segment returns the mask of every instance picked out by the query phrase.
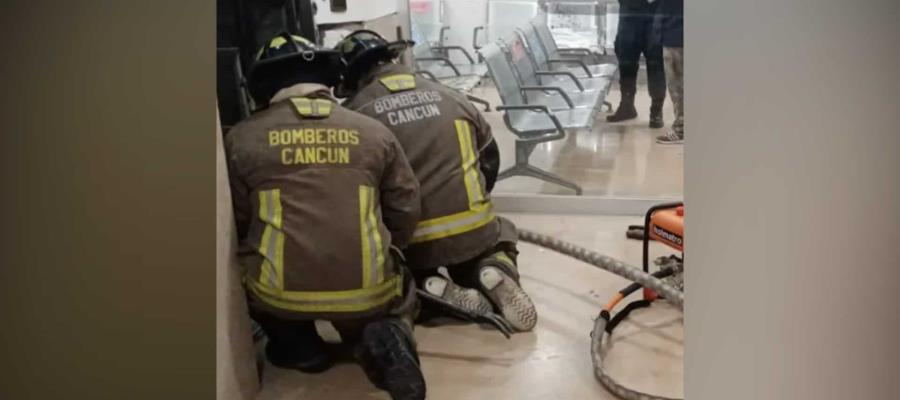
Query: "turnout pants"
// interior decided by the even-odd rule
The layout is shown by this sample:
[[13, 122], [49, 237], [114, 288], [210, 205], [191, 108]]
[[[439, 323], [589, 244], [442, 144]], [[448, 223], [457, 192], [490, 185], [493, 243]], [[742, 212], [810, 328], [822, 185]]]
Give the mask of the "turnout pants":
[[[474, 258], [457, 264], [445, 266], [452, 280], [458, 285], [469, 288], [477, 288], [479, 271], [481, 267], [489, 264], [499, 268], [518, 282], [519, 276], [516, 263], [518, 252], [516, 245], [518, 238], [517, 230], [514, 224], [507, 219], [498, 216], [497, 219], [500, 225], [500, 233], [495, 243], [490, 243], [484, 251]], [[420, 284], [429, 277], [439, 274], [437, 269], [428, 269], [426, 270], [415, 270], [416, 281]]]
[[[324, 352], [325, 343], [316, 330], [315, 321], [300, 317], [296, 319], [287, 319], [281, 316], [277, 316], [252, 306], [251, 300], [250, 314], [252, 319], [258, 323], [268, 338], [267, 354], [288, 360], [296, 358], [301, 358], [311, 353]], [[412, 335], [413, 322], [418, 315], [420, 308], [419, 300], [415, 292], [415, 283], [412, 276], [404, 265], [404, 277], [403, 296], [395, 302], [389, 311], [384, 314], [365, 318], [333, 320], [329, 321], [341, 336], [342, 344], [353, 346], [359, 341], [363, 328], [370, 323], [385, 319], [396, 319], [401, 321], [410, 334], [410, 340], [414, 342]], [[402, 261], [395, 257], [398, 265], [402, 265]]]
[[620, 89], [623, 94], [635, 94], [640, 57], [643, 53], [645, 59], [648, 83], [648, 91], [651, 99], [660, 102], [664, 101], [666, 89], [666, 79], [663, 62], [662, 47], [652, 39], [652, 18], [631, 16], [627, 18], [623, 16], [620, 20], [614, 46], [619, 65], [620, 79]]

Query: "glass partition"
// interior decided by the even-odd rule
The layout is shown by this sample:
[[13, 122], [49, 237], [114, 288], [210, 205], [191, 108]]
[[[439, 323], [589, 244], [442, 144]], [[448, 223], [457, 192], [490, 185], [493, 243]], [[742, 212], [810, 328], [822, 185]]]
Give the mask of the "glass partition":
[[[621, 100], [619, 61], [615, 54], [614, 44], [619, 26], [619, 3], [611, 0], [408, 0], [414, 40], [427, 40], [431, 45], [460, 46], [481, 63], [477, 50], [489, 43], [496, 43], [505, 49], [508, 41], [523, 28], [531, 26], [548, 30], [547, 37], [541, 36], [540, 49], [549, 59], [567, 59], [533, 66], [535, 71], [554, 71], [556, 75], [536, 77], [547, 90], [526, 94], [530, 102], [552, 104], [552, 113], [563, 120], [588, 111], [566, 109], [563, 97], [567, 95], [578, 108], [590, 107], [590, 98], [598, 98], [588, 125], [566, 127], [565, 137], [536, 144], [527, 156], [528, 164], [581, 187], [581, 196], [589, 198], [659, 200], [683, 198], [683, 145], [658, 143], [656, 137], [666, 135], [676, 117], [668, 91], [662, 108], [663, 128], [650, 127], [651, 100], [648, 91], [646, 60], [641, 56], [634, 103], [637, 118], [616, 122], [606, 120], [615, 111]], [[491, 126], [501, 154], [501, 171], [516, 166], [523, 156], [522, 142], [531, 133], [515, 132], [504, 118], [504, 113], [493, 110], [493, 106], [503, 104], [489, 71], [477, 87], [466, 93], [491, 103], [492, 111], [482, 111]], [[494, 196], [577, 196], [574, 190], [539, 177], [517, 175], [499, 180], [494, 190]], [[460, 51], [444, 52], [454, 64], [471, 64]], [[518, 75], [516, 84], [524, 91], [535, 92], [525, 88], [527, 80]]]

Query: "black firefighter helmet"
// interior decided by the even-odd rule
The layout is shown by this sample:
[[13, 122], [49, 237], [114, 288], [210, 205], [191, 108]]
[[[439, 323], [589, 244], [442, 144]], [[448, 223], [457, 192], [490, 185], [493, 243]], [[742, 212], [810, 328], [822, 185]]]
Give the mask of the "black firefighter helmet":
[[358, 30], [351, 33], [339, 42], [335, 48], [340, 54], [344, 66], [343, 89], [350, 90], [355, 90], [361, 75], [380, 61], [390, 61], [396, 59], [407, 49], [415, 44], [413, 41], [404, 40], [389, 42], [377, 33], [370, 30]]
[[260, 106], [265, 106], [276, 93], [283, 88], [300, 83], [317, 83], [332, 87], [336, 86], [340, 81], [341, 57], [339, 52], [332, 50], [322, 50], [317, 48], [315, 44], [302, 37], [283, 32], [274, 37], [258, 51], [248, 76], [248, 88], [251, 95]]

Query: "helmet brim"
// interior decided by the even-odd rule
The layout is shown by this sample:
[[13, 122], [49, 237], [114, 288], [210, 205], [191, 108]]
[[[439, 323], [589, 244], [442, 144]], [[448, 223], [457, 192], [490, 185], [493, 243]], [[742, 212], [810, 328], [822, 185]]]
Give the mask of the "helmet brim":
[[356, 83], [364, 69], [382, 60], [392, 60], [400, 57], [402, 53], [413, 46], [416, 42], [408, 40], [398, 40], [400, 41], [391, 42], [384, 45], [370, 48], [363, 51], [352, 59], [346, 62], [346, 70], [344, 80], [352, 82], [351, 85]]
[[285, 82], [295, 82], [298, 76], [304, 76], [309, 83], [320, 83], [330, 87], [336, 86], [340, 81], [341, 56], [339, 52], [332, 50], [318, 50], [313, 52], [289, 54], [260, 61], [254, 64], [248, 75], [247, 83], [250, 94], [258, 102], [267, 102], [279, 90], [285, 87]]

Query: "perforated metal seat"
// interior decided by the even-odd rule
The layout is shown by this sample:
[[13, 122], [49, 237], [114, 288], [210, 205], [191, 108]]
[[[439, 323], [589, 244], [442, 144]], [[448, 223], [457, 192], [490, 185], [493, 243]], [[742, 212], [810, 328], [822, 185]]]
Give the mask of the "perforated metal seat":
[[[543, 132], [544, 131], [555, 131], [555, 126], [552, 120], [545, 115], [537, 112], [525, 111], [510, 111], [509, 120], [509, 124], [511, 128], [525, 133], [522, 134], [527, 136], [529, 131]], [[577, 108], [568, 110], [553, 110], [553, 114], [565, 129], [592, 129], [595, 117], [595, 111], [588, 108]]]

